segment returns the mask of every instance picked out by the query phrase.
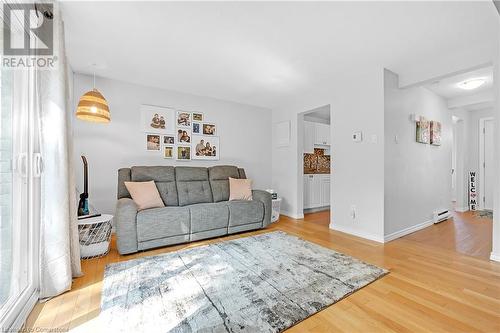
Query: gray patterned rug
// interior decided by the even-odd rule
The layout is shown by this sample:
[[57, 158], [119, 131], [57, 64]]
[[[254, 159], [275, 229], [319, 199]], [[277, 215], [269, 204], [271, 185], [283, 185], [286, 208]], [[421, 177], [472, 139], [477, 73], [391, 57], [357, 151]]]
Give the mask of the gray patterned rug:
[[255, 236], [226, 241], [165, 254], [107, 265], [104, 277], [100, 321], [111, 332], [281, 332], [386, 274], [388, 271], [282, 232], [272, 232]]

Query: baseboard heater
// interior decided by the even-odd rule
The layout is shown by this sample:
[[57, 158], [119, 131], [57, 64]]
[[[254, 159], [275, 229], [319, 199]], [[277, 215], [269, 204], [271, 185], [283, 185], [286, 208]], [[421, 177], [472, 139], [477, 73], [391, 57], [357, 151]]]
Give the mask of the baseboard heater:
[[450, 210], [438, 210], [440, 211], [435, 211], [433, 215], [433, 223], [436, 224], [444, 221], [452, 217]]

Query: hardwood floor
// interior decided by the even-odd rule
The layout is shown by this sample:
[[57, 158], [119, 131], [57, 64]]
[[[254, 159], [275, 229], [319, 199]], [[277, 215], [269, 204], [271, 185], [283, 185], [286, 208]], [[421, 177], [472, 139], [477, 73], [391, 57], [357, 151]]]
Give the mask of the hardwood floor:
[[[385, 244], [380, 244], [328, 229], [329, 212], [321, 212], [307, 215], [303, 221], [282, 217], [278, 222], [264, 230], [139, 253], [128, 256], [119, 256], [114, 245], [109, 255], [103, 258], [83, 261], [84, 276], [74, 281], [72, 290], [43, 304], [38, 304], [27, 321], [27, 328], [40, 327], [46, 328], [75, 329], [84, 332], [106, 330], [91, 326], [99, 314], [100, 298], [104, 267], [108, 263], [127, 260], [239, 237], [277, 230], [281, 230], [326, 247], [336, 250], [390, 270], [390, 274], [382, 278], [291, 328], [287, 332], [500, 332], [500, 264], [480, 258], [461, 254], [457, 250], [486, 258], [483, 246], [472, 244], [486, 238], [486, 227], [477, 225], [467, 229], [466, 222], [487, 224], [487, 221], [473, 221], [472, 216], [463, 215], [455, 225], [439, 224]], [[476, 233], [479, 229], [484, 235], [480, 237], [476, 235], [469, 239], [463, 233]], [[456, 245], [463, 242], [470, 245]]]
[[454, 213], [452, 219], [443, 222], [404, 237], [406, 239], [425, 244], [481, 258], [489, 259], [492, 247], [492, 218], [479, 217], [477, 212], [470, 211], [463, 213]]

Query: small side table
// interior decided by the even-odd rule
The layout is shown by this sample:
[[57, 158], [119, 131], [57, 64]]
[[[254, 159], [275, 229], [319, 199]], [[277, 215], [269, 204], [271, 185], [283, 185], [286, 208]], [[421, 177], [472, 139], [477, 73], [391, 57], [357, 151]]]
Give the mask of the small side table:
[[272, 211], [271, 222], [273, 223], [279, 220], [280, 212], [281, 198], [277, 198], [272, 200]]
[[78, 220], [78, 225], [80, 249], [80, 255], [81, 259], [85, 259], [98, 258], [104, 256], [109, 252], [112, 228], [112, 223], [113, 215], [103, 214], [100, 216], [82, 219]]

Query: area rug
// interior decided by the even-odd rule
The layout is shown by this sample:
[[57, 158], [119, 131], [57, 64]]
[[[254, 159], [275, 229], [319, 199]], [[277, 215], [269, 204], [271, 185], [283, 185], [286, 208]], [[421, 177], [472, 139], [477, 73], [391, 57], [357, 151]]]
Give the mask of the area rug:
[[282, 232], [271, 232], [254, 236], [231, 240], [160, 255], [147, 257], [108, 265], [105, 270], [101, 305], [100, 324], [111, 332], [281, 332], [386, 274], [388, 271]]
[[491, 210], [481, 210], [476, 212], [476, 217], [481, 218], [493, 219], [493, 211]]

